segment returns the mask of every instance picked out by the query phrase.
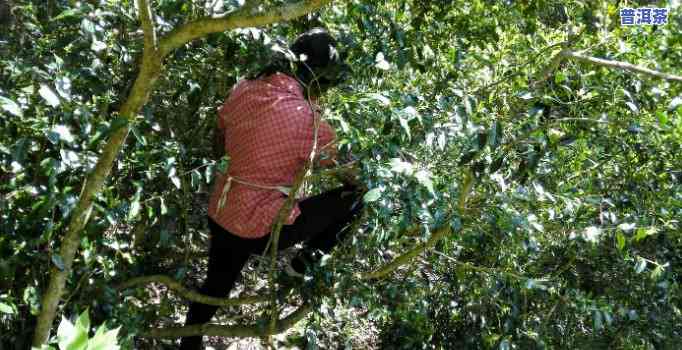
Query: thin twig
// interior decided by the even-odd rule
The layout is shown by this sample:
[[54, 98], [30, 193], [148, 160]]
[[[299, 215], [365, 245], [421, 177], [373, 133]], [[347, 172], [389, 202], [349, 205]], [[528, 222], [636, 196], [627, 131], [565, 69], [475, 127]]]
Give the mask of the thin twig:
[[498, 85], [505, 82], [509, 81], [510, 78], [521, 75], [522, 74], [521, 69], [536, 61], [539, 56], [543, 54], [548, 50], [556, 47], [565, 45], [567, 42], [560, 42], [548, 46], [541, 49], [530, 59], [522, 64], [514, 67], [515, 72], [509, 73], [504, 76], [498, 80], [481, 87], [477, 88], [472, 94], [478, 94], [482, 92]]
[[580, 37], [584, 32], [584, 30], [576, 34], [569, 34], [568, 39], [561, 43], [562, 50], [554, 56], [548, 65], [537, 75], [535, 80], [531, 83], [531, 87], [535, 88], [539, 87], [541, 83], [545, 82], [560, 65], [564, 58], [564, 53], [568, 51], [578, 41]]
[[[271, 264], [269, 274], [269, 280], [271, 295], [271, 308], [270, 333], [273, 334], [275, 329], [277, 320], [279, 316], [277, 301], [275, 274], [276, 268], [277, 254], [279, 247], [279, 237], [285, 221], [290, 215], [296, 200], [296, 196], [305, 180], [306, 176], [311, 168], [317, 153], [319, 124], [321, 119], [317, 116], [313, 107], [308, 100], [308, 104], [313, 117], [313, 138], [312, 149], [308, 159], [297, 175], [295, 179], [288, 197], [277, 216], [271, 232], [271, 238], [270, 252]], [[308, 90], [308, 96], [310, 96], [310, 87], [303, 84]]]
[[568, 50], [561, 51], [562, 56], [597, 65], [612, 68], [630, 71], [632, 72], [645, 74], [651, 76], [667, 80], [682, 82], [682, 76], [662, 72], [625, 62], [603, 59], [580, 54], [576, 52]]
[[433, 253], [447, 259], [449, 262], [465, 269], [488, 274], [503, 275], [516, 279], [521, 280], [527, 280], [532, 278], [524, 276], [511, 272], [501, 270], [487, 267], [477, 266], [467, 262], [462, 262], [455, 259], [443, 253], [433, 249]]

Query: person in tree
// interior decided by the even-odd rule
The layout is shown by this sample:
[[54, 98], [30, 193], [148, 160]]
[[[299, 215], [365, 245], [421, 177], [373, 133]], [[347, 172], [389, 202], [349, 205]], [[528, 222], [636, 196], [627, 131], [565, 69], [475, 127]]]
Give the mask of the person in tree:
[[[288, 197], [285, 188], [293, 183], [295, 176], [310, 158], [316, 133], [318, 156], [315, 161], [320, 166], [333, 166], [336, 162], [335, 132], [329, 124], [320, 120], [315, 133], [315, 119], [320, 118], [315, 100], [341, 81], [347, 68], [339, 54], [336, 41], [325, 29], [315, 28], [297, 36], [290, 49], [294, 60], [277, 59], [253, 78], [240, 81], [234, 88], [219, 111], [217, 139], [229, 158], [229, 166], [225, 174], [219, 173], [209, 203], [210, 248], [207, 277], [199, 292], [216, 297], [227, 297], [245, 263], [252, 254], [261, 254], [266, 247], [276, 216]], [[302, 200], [297, 200], [280, 233], [279, 248], [284, 249], [303, 242], [306, 246], [290, 263], [287, 270], [290, 274], [299, 275], [303, 273], [307, 265], [318, 260], [321, 253], [329, 253], [345, 235], [349, 224], [362, 208], [362, 190], [351, 181], [346, 181], [342, 187]], [[192, 302], [186, 320], [185, 325], [206, 323], [212, 318], [218, 307]], [[181, 349], [200, 349], [202, 341], [200, 336], [182, 338]]]

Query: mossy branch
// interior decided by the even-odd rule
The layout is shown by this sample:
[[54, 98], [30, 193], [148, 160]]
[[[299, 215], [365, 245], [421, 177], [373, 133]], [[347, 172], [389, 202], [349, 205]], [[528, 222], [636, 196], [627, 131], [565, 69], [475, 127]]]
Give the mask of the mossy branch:
[[250, 296], [235, 298], [221, 298], [204, 295], [188, 288], [184, 286], [179, 282], [168, 276], [164, 275], [151, 275], [149, 276], [136, 277], [122, 283], [115, 287], [119, 291], [135, 287], [143, 286], [152, 283], [159, 283], [164, 285], [182, 297], [188, 300], [208, 305], [223, 306], [234, 306], [259, 303], [269, 301], [268, 295], [258, 296]]
[[157, 48], [157, 40], [156, 31], [154, 23], [153, 17], [150, 5], [148, 0], [137, 0], [137, 5], [139, 13], [139, 18], [141, 22], [141, 26], [143, 30], [144, 36], [144, 47], [146, 52], [151, 53], [155, 52]]
[[74, 258], [80, 243], [80, 234], [89, 220], [95, 195], [100, 192], [124, 141], [129, 133], [130, 121], [134, 119], [137, 112], [147, 101], [153, 85], [161, 70], [161, 62], [156, 55], [145, 48], [142, 59], [141, 68], [129, 95], [118, 114], [125, 119], [126, 123], [112, 132], [99, 157], [94, 169], [88, 176], [82, 188], [79, 200], [72, 213], [63, 238], [59, 253], [63, 262], [63, 268], [55, 266], [51, 267], [49, 284], [42, 299], [42, 307], [36, 323], [32, 346], [39, 347], [47, 342], [52, 324], [55, 318], [59, 303], [65, 291], [66, 282], [70, 275]]
[[297, 2], [288, 4], [277, 7], [266, 9], [260, 13], [257, 4], [249, 4], [220, 18], [203, 18], [188, 23], [174, 30], [161, 40], [159, 44], [159, 49], [161, 56], [165, 56], [173, 50], [195, 39], [200, 38], [212, 33], [222, 32], [236, 28], [249, 27], [256, 27], [282, 21], [290, 20], [301, 16], [316, 10], [331, 2], [331, 0], [304, 0]]
[[[373, 271], [360, 275], [361, 279], [367, 280], [384, 278], [397, 269], [413, 260], [414, 258], [433, 247], [440, 240], [452, 233], [452, 229], [448, 218], [445, 225], [433, 232], [427, 241], [419, 244], [405, 253], [399, 256], [389, 263]], [[473, 188], [475, 180], [471, 171], [467, 169], [465, 176], [460, 187], [460, 194], [458, 202], [458, 209], [461, 214], [466, 208], [466, 202]]]
[[266, 323], [245, 326], [239, 325], [227, 326], [212, 324], [204, 324], [176, 327], [172, 327], [156, 329], [154, 328], [144, 331], [141, 335], [141, 337], [163, 339], [175, 339], [183, 337], [202, 335], [229, 337], [265, 337], [284, 332], [301, 320], [312, 310], [312, 306], [305, 303], [286, 317], [276, 321], [274, 329], [270, 327], [266, 327]]

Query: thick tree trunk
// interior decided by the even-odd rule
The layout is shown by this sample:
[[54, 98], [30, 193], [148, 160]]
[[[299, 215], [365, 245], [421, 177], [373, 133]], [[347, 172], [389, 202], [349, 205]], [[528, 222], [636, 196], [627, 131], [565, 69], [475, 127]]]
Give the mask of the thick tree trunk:
[[50, 281], [42, 300], [42, 308], [36, 324], [33, 341], [33, 345], [38, 347], [46, 342], [61, 298], [65, 291], [65, 284], [72, 270], [73, 261], [79, 246], [81, 232], [89, 220], [95, 195], [99, 193], [112, 168], [113, 163], [121, 148], [129, 132], [129, 124], [143, 105], [147, 102], [151, 89], [161, 70], [161, 62], [159, 58], [150, 56], [143, 58], [141, 70], [131, 91], [119, 114], [129, 122], [111, 134], [99, 158], [95, 168], [86, 180], [77, 205], [72, 214], [64, 236], [59, 254], [64, 266], [52, 266], [50, 273]]

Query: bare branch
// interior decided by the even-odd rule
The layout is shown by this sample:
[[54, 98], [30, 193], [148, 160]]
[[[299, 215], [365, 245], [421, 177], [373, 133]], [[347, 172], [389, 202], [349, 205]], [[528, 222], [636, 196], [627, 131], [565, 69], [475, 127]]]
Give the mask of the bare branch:
[[648, 75], [667, 80], [682, 82], [682, 76], [666, 73], [635, 65], [625, 62], [603, 59], [580, 54], [573, 51], [565, 50], [561, 54], [566, 57], [593, 64], [610, 68], [615, 68]]
[[222, 32], [233, 29], [243, 27], [256, 27], [296, 18], [316, 10], [331, 2], [331, 0], [302, 0], [298, 2], [268, 9], [259, 13], [251, 13], [256, 10], [252, 4], [243, 7], [221, 18], [205, 18], [190, 22], [176, 29], [160, 40], [159, 46], [160, 56], [164, 57], [174, 49], [183, 45], [188, 42], [212, 33]]
[[148, 0], [137, 0], [137, 4], [141, 25], [144, 35], [144, 47], [145, 51], [151, 53], [156, 51], [157, 40], [154, 22], [150, 4]]
[[265, 337], [270, 335], [282, 333], [290, 328], [305, 317], [313, 308], [308, 304], [304, 304], [286, 317], [277, 321], [273, 332], [269, 327], [264, 327], [260, 324], [244, 326], [239, 325], [227, 326], [212, 324], [207, 324], [193, 325], [181, 327], [172, 327], [157, 329], [149, 329], [142, 333], [141, 337], [163, 339], [175, 339], [183, 337], [201, 335], [231, 337]]
[[207, 296], [187, 288], [177, 281], [168, 276], [162, 275], [152, 275], [133, 278], [117, 286], [116, 289], [120, 291], [129, 288], [143, 286], [152, 283], [159, 283], [165, 285], [182, 297], [191, 301], [209, 305], [222, 306], [234, 306], [248, 304], [253, 304], [268, 301], [268, 296], [251, 296], [236, 298], [222, 298]]

